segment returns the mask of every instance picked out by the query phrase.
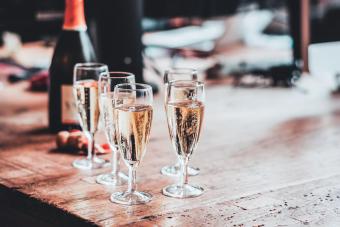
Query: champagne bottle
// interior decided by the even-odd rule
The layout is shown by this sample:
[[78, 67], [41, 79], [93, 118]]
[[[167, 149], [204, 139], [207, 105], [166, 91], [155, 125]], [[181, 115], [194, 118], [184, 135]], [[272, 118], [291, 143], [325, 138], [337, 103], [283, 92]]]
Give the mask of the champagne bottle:
[[76, 128], [79, 128], [77, 113], [72, 87], [73, 83], [73, 69], [75, 64], [81, 62], [95, 62], [96, 58], [92, 44], [87, 33], [87, 27], [85, 22], [84, 9], [84, 0], [66, 0], [63, 29], [56, 45], [49, 71], [49, 125], [50, 131], [55, 132], [62, 130], [68, 130]]

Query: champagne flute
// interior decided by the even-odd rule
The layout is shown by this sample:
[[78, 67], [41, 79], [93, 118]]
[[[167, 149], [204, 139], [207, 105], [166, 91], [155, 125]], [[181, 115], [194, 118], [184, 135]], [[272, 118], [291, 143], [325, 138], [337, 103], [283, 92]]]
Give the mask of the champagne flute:
[[115, 123], [118, 143], [122, 157], [129, 170], [128, 190], [125, 192], [116, 192], [111, 195], [111, 202], [127, 205], [142, 204], [151, 201], [152, 197], [149, 193], [138, 191], [136, 183], [136, 171], [146, 152], [146, 146], [149, 140], [153, 111], [152, 105], [153, 99], [153, 95], [151, 86], [143, 84], [137, 84], [139, 83], [132, 84], [125, 83], [116, 86], [114, 91], [115, 109], [114, 107]]
[[95, 144], [94, 137], [97, 130], [98, 124], [99, 115], [98, 92], [98, 80], [101, 73], [109, 71], [106, 65], [99, 63], [77, 63], [74, 68], [74, 80], [73, 87], [76, 104], [78, 112], [78, 117], [83, 131], [88, 140], [88, 151], [87, 158], [75, 160], [72, 165], [76, 168], [87, 170], [92, 169], [105, 167], [108, 163], [106, 160], [96, 157], [94, 146]]
[[127, 176], [121, 172], [119, 167], [120, 155], [116, 137], [114, 122], [114, 116], [110, 114], [110, 109], [114, 108], [114, 88], [117, 84], [126, 83], [135, 83], [135, 78], [134, 74], [126, 72], [108, 72], [100, 75], [99, 82], [99, 92], [100, 106], [101, 120], [104, 127], [105, 134], [111, 150], [112, 154], [111, 166], [112, 166], [111, 172], [97, 176], [96, 181], [97, 183], [105, 185], [112, 185], [116, 186], [121, 185], [127, 180]]
[[188, 162], [197, 145], [199, 139], [204, 113], [204, 100], [205, 96], [204, 85], [202, 82], [194, 81], [186, 81], [173, 81], [169, 83], [166, 89], [166, 110], [169, 132], [172, 144], [181, 163], [181, 171], [182, 173], [180, 183], [167, 186], [168, 187], [163, 188], [163, 194], [167, 196], [179, 198], [186, 198], [200, 196], [204, 190], [201, 186], [195, 186], [188, 184]]
[[[169, 82], [173, 81], [182, 80], [189, 80], [196, 81], [198, 80], [197, 75], [197, 70], [188, 68], [174, 68], [165, 71], [164, 77], [165, 91]], [[172, 176], [176, 176], [180, 175], [181, 171], [180, 160], [177, 160], [177, 162], [175, 165], [171, 165], [165, 166], [161, 169], [161, 173], [164, 175]], [[188, 170], [188, 174], [191, 176], [195, 176], [199, 174], [200, 169], [195, 167], [190, 167], [189, 165]]]

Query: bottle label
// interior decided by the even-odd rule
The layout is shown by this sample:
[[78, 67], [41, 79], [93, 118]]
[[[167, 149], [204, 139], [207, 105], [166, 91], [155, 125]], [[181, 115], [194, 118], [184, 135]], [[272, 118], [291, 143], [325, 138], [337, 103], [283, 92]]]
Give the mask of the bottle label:
[[61, 118], [62, 124], [78, 124], [78, 120], [77, 113], [76, 105], [73, 94], [73, 86], [71, 85], [62, 85], [61, 88]]

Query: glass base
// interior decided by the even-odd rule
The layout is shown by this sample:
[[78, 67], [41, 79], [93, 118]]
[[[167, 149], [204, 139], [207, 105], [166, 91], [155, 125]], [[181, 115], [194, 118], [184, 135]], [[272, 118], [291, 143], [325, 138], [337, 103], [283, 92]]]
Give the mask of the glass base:
[[171, 197], [178, 198], [191, 198], [199, 196], [203, 194], [204, 190], [203, 188], [199, 186], [195, 186], [187, 184], [186, 184], [182, 187], [181, 185], [173, 184], [175, 185], [170, 185], [164, 188], [163, 189], [162, 191], [164, 195]]
[[117, 175], [110, 173], [98, 175], [96, 179], [96, 182], [99, 184], [113, 186], [119, 186], [124, 184], [127, 182], [128, 178], [124, 173], [120, 172], [119, 171], [118, 175]]
[[[168, 176], [179, 176], [181, 174], [181, 170], [180, 166], [176, 165], [172, 165], [174, 166], [166, 166], [161, 169], [161, 174]], [[199, 174], [200, 173], [200, 169], [199, 168], [191, 167], [189, 165], [188, 170], [188, 175], [191, 176], [195, 176]]]
[[73, 167], [83, 170], [87, 170], [103, 168], [108, 166], [110, 164], [109, 161], [96, 157], [93, 160], [93, 161], [86, 158], [82, 159], [80, 159], [76, 160], [72, 163]]
[[135, 192], [128, 193], [130, 192], [116, 192], [112, 194], [110, 198], [111, 202], [126, 205], [133, 205], [144, 204], [150, 202], [152, 199], [152, 195], [148, 193], [135, 191]]

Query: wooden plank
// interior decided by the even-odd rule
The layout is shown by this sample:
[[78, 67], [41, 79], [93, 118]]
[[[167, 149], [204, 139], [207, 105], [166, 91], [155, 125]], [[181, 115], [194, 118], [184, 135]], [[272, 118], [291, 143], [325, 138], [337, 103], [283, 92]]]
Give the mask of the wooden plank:
[[[183, 200], [166, 197], [161, 194], [161, 188], [178, 180], [160, 175], [160, 167], [175, 162], [175, 156], [169, 140], [161, 96], [155, 97], [153, 127], [147, 153], [137, 173], [139, 189], [150, 192], [154, 196], [152, 202], [146, 205], [129, 207], [112, 204], [108, 199], [112, 192], [126, 189], [126, 185], [115, 188], [95, 184], [95, 176], [109, 170], [80, 171], [73, 168], [70, 163], [78, 156], [55, 151], [54, 136], [46, 133], [46, 94], [30, 95], [30, 102], [25, 98], [25, 105], [29, 106], [29, 102], [34, 103], [34, 108], [21, 110], [16, 103], [14, 107], [9, 101], [0, 104], [7, 111], [1, 111], [0, 124], [2, 128], [0, 135], [0, 197], [8, 207], [5, 211], [10, 215], [17, 211], [28, 222], [36, 219], [37, 225], [90, 225], [111, 226], [115, 225], [162, 226], [287, 226], [308, 224], [318, 226], [332, 226], [339, 222], [340, 212], [340, 181], [339, 170], [340, 156], [338, 150], [340, 146], [340, 103], [338, 98], [323, 96], [308, 96], [292, 90], [280, 89], [232, 89], [222, 86], [212, 86], [207, 89], [207, 104], [204, 130], [197, 150], [192, 157], [191, 165], [201, 167], [201, 175], [190, 178], [190, 182], [204, 186], [206, 191], [201, 197]], [[25, 94], [22, 85], [11, 89]]]

